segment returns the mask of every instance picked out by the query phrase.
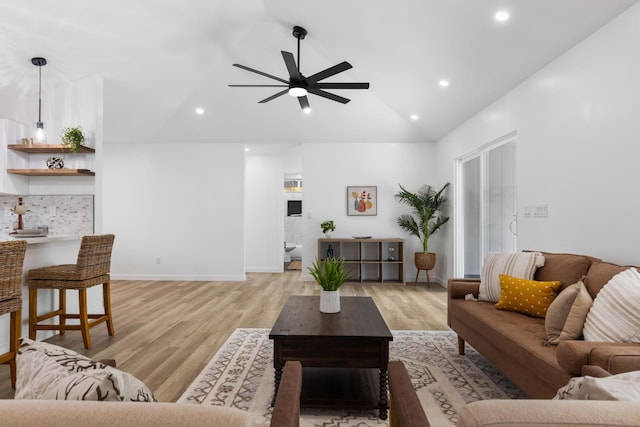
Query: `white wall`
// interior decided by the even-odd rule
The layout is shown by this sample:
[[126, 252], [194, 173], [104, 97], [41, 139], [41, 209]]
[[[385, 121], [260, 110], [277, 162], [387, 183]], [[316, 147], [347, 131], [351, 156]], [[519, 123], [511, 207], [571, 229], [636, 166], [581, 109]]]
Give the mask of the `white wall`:
[[[638, 195], [640, 142], [640, 57], [636, 53], [640, 39], [640, 5], [636, 5], [469, 120], [437, 143], [437, 176], [441, 181], [453, 180], [454, 159], [478, 147], [513, 131], [517, 131], [517, 166], [518, 248], [588, 254], [621, 264], [640, 264], [639, 238], [640, 199]], [[549, 218], [522, 218], [523, 206], [548, 202]], [[446, 256], [453, 260], [453, 226], [445, 229]], [[451, 276], [454, 267], [450, 261], [445, 275]]]
[[[405, 273], [407, 279], [414, 280], [416, 271], [413, 262], [413, 253], [422, 247], [417, 238], [405, 234], [396, 224], [396, 217], [408, 210], [394, 199], [394, 194], [399, 190], [398, 183], [412, 190], [417, 190], [423, 183], [440, 187], [445, 182], [436, 175], [435, 145], [430, 143], [402, 144], [332, 143], [303, 144], [304, 184], [304, 196], [303, 213], [305, 217], [303, 259], [303, 280], [312, 280], [306, 269], [317, 256], [317, 239], [323, 237], [320, 225], [324, 220], [333, 219], [337, 228], [333, 234], [333, 238], [349, 238], [353, 236], [368, 235], [375, 237], [398, 237], [407, 239]], [[376, 216], [347, 216], [347, 202], [346, 187], [351, 185], [360, 186], [377, 186], [378, 203]], [[434, 238], [432, 247], [434, 251], [439, 252], [439, 247]], [[441, 278], [436, 269], [433, 279]]]
[[117, 279], [196, 280], [244, 280], [244, 148], [238, 144], [194, 144], [183, 142], [172, 144], [140, 144], [133, 142], [125, 144], [104, 144], [103, 215], [102, 232], [116, 234], [112, 260], [112, 276]]
[[284, 209], [283, 178], [285, 173], [302, 173], [302, 157], [299, 146], [295, 147], [289, 146], [272, 145], [247, 152], [246, 155], [245, 180], [245, 256], [247, 272], [283, 272], [284, 217], [286, 213]]

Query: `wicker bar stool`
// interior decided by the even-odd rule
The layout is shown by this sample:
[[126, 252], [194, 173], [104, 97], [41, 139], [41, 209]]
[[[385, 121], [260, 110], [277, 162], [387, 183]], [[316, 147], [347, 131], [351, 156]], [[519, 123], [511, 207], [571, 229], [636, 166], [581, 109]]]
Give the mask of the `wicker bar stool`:
[[[111, 311], [110, 296], [110, 265], [114, 234], [93, 236], [83, 236], [76, 264], [65, 264], [46, 267], [30, 270], [28, 274], [29, 300], [29, 337], [35, 341], [37, 330], [58, 330], [61, 336], [67, 330], [81, 330], [85, 349], [91, 348], [91, 340], [88, 329], [106, 321], [109, 336], [114, 336], [114, 330]], [[59, 309], [41, 315], [37, 315], [37, 289], [57, 289], [59, 293]], [[104, 314], [87, 314], [87, 289], [99, 284], [103, 285], [103, 292]], [[79, 314], [68, 314], [66, 310], [66, 290], [77, 290], [79, 299]], [[39, 323], [59, 315], [59, 324], [53, 325]], [[66, 324], [66, 319], [79, 319], [80, 325], [70, 325]]]
[[19, 345], [18, 341], [21, 335], [22, 309], [22, 288], [23, 266], [27, 244], [26, 240], [14, 240], [16, 241], [0, 242], [0, 315], [10, 314], [10, 333], [9, 352], [0, 355], [0, 363], [10, 365], [12, 387], [15, 388], [16, 376], [16, 356]]

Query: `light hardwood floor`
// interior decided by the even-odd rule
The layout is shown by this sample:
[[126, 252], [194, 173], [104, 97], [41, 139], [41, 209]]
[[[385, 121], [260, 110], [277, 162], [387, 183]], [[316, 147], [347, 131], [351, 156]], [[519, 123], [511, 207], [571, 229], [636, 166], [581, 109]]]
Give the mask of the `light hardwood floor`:
[[[289, 295], [319, 295], [320, 287], [313, 282], [300, 281], [300, 272], [279, 273], [249, 273], [245, 282], [139, 281], [112, 281], [112, 305], [116, 336], [108, 337], [105, 324], [91, 328], [92, 350], [84, 350], [80, 333], [72, 330], [64, 336], [54, 336], [46, 341], [72, 349], [93, 359], [115, 358], [119, 368], [132, 374], [144, 382], [152, 390], [159, 401], [175, 402], [236, 328], [271, 328]], [[446, 289], [436, 284], [427, 287], [425, 283], [401, 285], [395, 284], [348, 284], [341, 286], [341, 295], [372, 296], [390, 330], [448, 330], [446, 323]], [[0, 365], [0, 398], [5, 399], [14, 397], [10, 384], [8, 365]], [[69, 298], [75, 297], [74, 292], [68, 292]]]

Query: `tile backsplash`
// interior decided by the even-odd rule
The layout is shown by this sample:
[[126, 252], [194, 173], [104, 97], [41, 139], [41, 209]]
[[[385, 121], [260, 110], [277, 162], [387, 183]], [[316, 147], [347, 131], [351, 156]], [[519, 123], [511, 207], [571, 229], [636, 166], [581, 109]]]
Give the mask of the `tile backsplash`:
[[[32, 195], [22, 196], [23, 204], [30, 210], [23, 217], [23, 228], [27, 229], [42, 226], [48, 226], [49, 235], [85, 235], [94, 233], [94, 195]], [[19, 195], [0, 195], [0, 231], [12, 231], [17, 224], [18, 216], [12, 212], [7, 216], [7, 209], [11, 209], [17, 204]]]

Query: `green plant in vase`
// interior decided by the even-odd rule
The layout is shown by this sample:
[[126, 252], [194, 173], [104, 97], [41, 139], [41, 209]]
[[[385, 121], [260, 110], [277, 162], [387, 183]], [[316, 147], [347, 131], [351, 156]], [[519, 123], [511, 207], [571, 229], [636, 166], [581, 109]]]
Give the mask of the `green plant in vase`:
[[67, 148], [72, 153], [77, 153], [83, 145], [84, 141], [86, 139], [81, 127], [68, 127], [63, 129], [61, 137], [63, 147]]
[[343, 258], [331, 257], [321, 261], [316, 258], [311, 267], [306, 268], [322, 288], [320, 296], [320, 311], [324, 313], [336, 313], [340, 311], [340, 299], [339, 288], [347, 281], [351, 279], [351, 275], [344, 270], [344, 266], [345, 262]]
[[335, 225], [333, 220], [327, 220], [321, 223], [321, 225], [322, 232], [323, 232], [327, 238], [331, 238], [331, 234], [335, 229]]

